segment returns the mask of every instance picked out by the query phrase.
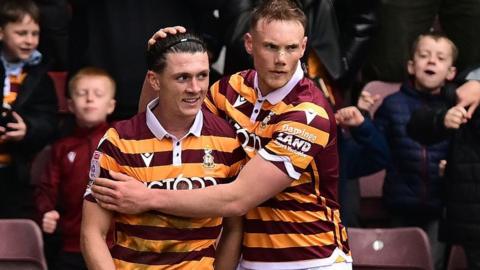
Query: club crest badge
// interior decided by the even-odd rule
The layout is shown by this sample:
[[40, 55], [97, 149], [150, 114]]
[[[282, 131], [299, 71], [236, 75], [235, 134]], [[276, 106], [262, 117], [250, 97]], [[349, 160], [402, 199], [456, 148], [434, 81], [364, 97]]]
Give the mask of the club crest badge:
[[264, 129], [265, 128], [266, 128], [268, 123], [271, 119], [271, 118], [274, 114], [274, 112], [269, 112], [269, 114], [264, 118], [260, 124], [260, 128]]
[[204, 149], [203, 164], [202, 166], [205, 168], [214, 168], [215, 166], [214, 160], [214, 156], [212, 154], [212, 149], [208, 146]]

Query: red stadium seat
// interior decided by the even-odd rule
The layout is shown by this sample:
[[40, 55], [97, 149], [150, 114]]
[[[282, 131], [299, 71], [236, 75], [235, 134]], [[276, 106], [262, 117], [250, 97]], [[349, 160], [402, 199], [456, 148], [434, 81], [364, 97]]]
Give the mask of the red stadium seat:
[[371, 228], [348, 228], [349, 244], [352, 252], [353, 262], [353, 269], [371, 270], [375, 269], [398, 270], [432, 270], [433, 266], [431, 256], [431, 252], [428, 238], [425, 232], [419, 228], [415, 227], [405, 227], [403, 228], [373, 229]]
[[448, 260], [447, 270], [466, 270], [468, 269], [467, 264], [467, 260], [464, 251], [462, 247], [457, 245], [455, 245], [451, 247], [450, 254]]
[[43, 250], [43, 243], [41, 231], [37, 224], [31, 220], [23, 219], [0, 219], [0, 269], [19, 270], [46, 270], [47, 268]]
[[401, 83], [392, 82], [376, 81], [372, 81], [368, 83], [367, 83], [362, 90], [370, 93], [373, 95], [377, 95], [377, 93], [380, 97], [380, 98], [372, 107], [370, 111], [370, 115], [374, 115], [374, 113], [378, 108], [381, 104], [383, 100], [386, 96], [390, 95], [396, 92], [400, 89]]
[[376, 228], [374, 227], [388, 227], [390, 224], [390, 217], [388, 211], [384, 205], [382, 200], [383, 194], [383, 186], [385, 174], [385, 169], [379, 172], [368, 176], [363, 177], [359, 178], [360, 192], [359, 221], [362, 227]]

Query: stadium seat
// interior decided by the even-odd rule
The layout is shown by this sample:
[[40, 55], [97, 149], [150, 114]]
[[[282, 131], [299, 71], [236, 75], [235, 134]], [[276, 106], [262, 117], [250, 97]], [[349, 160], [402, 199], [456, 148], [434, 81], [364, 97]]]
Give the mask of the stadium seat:
[[[389, 217], [388, 212], [382, 201], [383, 193], [383, 186], [385, 174], [385, 169], [379, 172], [368, 176], [362, 177], [359, 179], [360, 191], [360, 201], [359, 220], [363, 228], [364, 227], [385, 227], [389, 226]], [[362, 90], [370, 93], [373, 95], [379, 95], [380, 99], [375, 102], [370, 111], [370, 114], [373, 115], [380, 105], [385, 97], [398, 91], [402, 83], [396, 83], [380, 81], [372, 81], [367, 83]]]
[[450, 254], [448, 259], [447, 270], [468, 270], [466, 257], [464, 251], [462, 247], [457, 245], [455, 245], [451, 247]]
[[43, 243], [41, 231], [37, 224], [31, 220], [23, 219], [0, 219], [0, 269], [19, 270], [46, 270], [47, 268], [43, 250]]
[[353, 269], [360, 269], [365, 270], [376, 269], [399, 270], [432, 270], [433, 267], [428, 237], [424, 231], [416, 227], [405, 227], [401, 228], [374, 229], [372, 228], [348, 228], [349, 243], [353, 258]]
[[362, 227], [372, 228], [383, 227], [390, 227], [390, 217], [388, 211], [384, 205], [382, 198], [383, 198], [383, 186], [385, 174], [385, 170], [384, 170], [368, 176], [362, 177], [359, 180], [360, 191], [359, 220]]
[[53, 80], [57, 96], [59, 108], [59, 112], [62, 113], [66, 113], [70, 112], [68, 110], [66, 97], [67, 79], [68, 73], [63, 71], [52, 71], [47, 73], [49, 74], [49, 75], [52, 79]]
[[362, 90], [370, 93], [373, 95], [377, 95], [377, 93], [380, 97], [380, 98], [372, 107], [370, 111], [370, 115], [374, 115], [374, 113], [378, 108], [381, 104], [383, 100], [386, 96], [390, 95], [398, 91], [401, 85], [401, 83], [393, 82], [375, 81], [371, 81], [364, 86]]

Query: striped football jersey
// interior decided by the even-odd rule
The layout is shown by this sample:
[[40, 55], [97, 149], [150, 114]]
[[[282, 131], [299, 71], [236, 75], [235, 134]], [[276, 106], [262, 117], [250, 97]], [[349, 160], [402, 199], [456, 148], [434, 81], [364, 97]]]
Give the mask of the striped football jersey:
[[[111, 170], [129, 175], [143, 182], [147, 187], [173, 190], [186, 189], [196, 189], [229, 182], [234, 179], [244, 162], [245, 155], [231, 127], [222, 119], [207, 111], [198, 114], [194, 124], [196, 128], [180, 141], [166, 135], [159, 139], [157, 126], [152, 128], [152, 120], [148, 118], [151, 111], [136, 116], [130, 120], [119, 122], [107, 131], [92, 159], [90, 178], [108, 177]], [[214, 244], [221, 231], [222, 218], [185, 218], [151, 211], [143, 214], [131, 215], [115, 213], [115, 246], [110, 250], [117, 269], [213, 269], [214, 253]], [[86, 200], [95, 201], [87, 187]]]
[[248, 212], [245, 218], [243, 245], [243, 257], [242, 266], [251, 269], [296, 269], [327, 265], [340, 261], [351, 261], [346, 231], [340, 221], [339, 206], [337, 202], [338, 164], [336, 125], [332, 110], [318, 88], [308, 79], [304, 78], [300, 66], [288, 84], [263, 97], [258, 90], [255, 70], [247, 70], [222, 79], [211, 87], [204, 105], [214, 113], [228, 120], [235, 129], [242, 146], [249, 157], [259, 154], [292, 178], [291, 185], [280, 193]]

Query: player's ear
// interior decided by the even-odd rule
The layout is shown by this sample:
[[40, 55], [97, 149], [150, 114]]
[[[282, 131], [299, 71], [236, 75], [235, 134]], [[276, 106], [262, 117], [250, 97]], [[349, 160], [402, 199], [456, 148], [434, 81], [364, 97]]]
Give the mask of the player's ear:
[[244, 36], [244, 46], [247, 52], [247, 53], [251, 55], [253, 50], [253, 43], [252, 34], [250, 33], [246, 33]]
[[300, 48], [301, 50], [301, 56], [303, 57], [305, 51], [307, 46], [307, 42], [308, 38], [305, 36], [302, 40]]
[[160, 84], [159, 80], [158, 75], [156, 72], [149, 70], [147, 72], [147, 79], [152, 88], [156, 91], [159, 91], [160, 89]]

